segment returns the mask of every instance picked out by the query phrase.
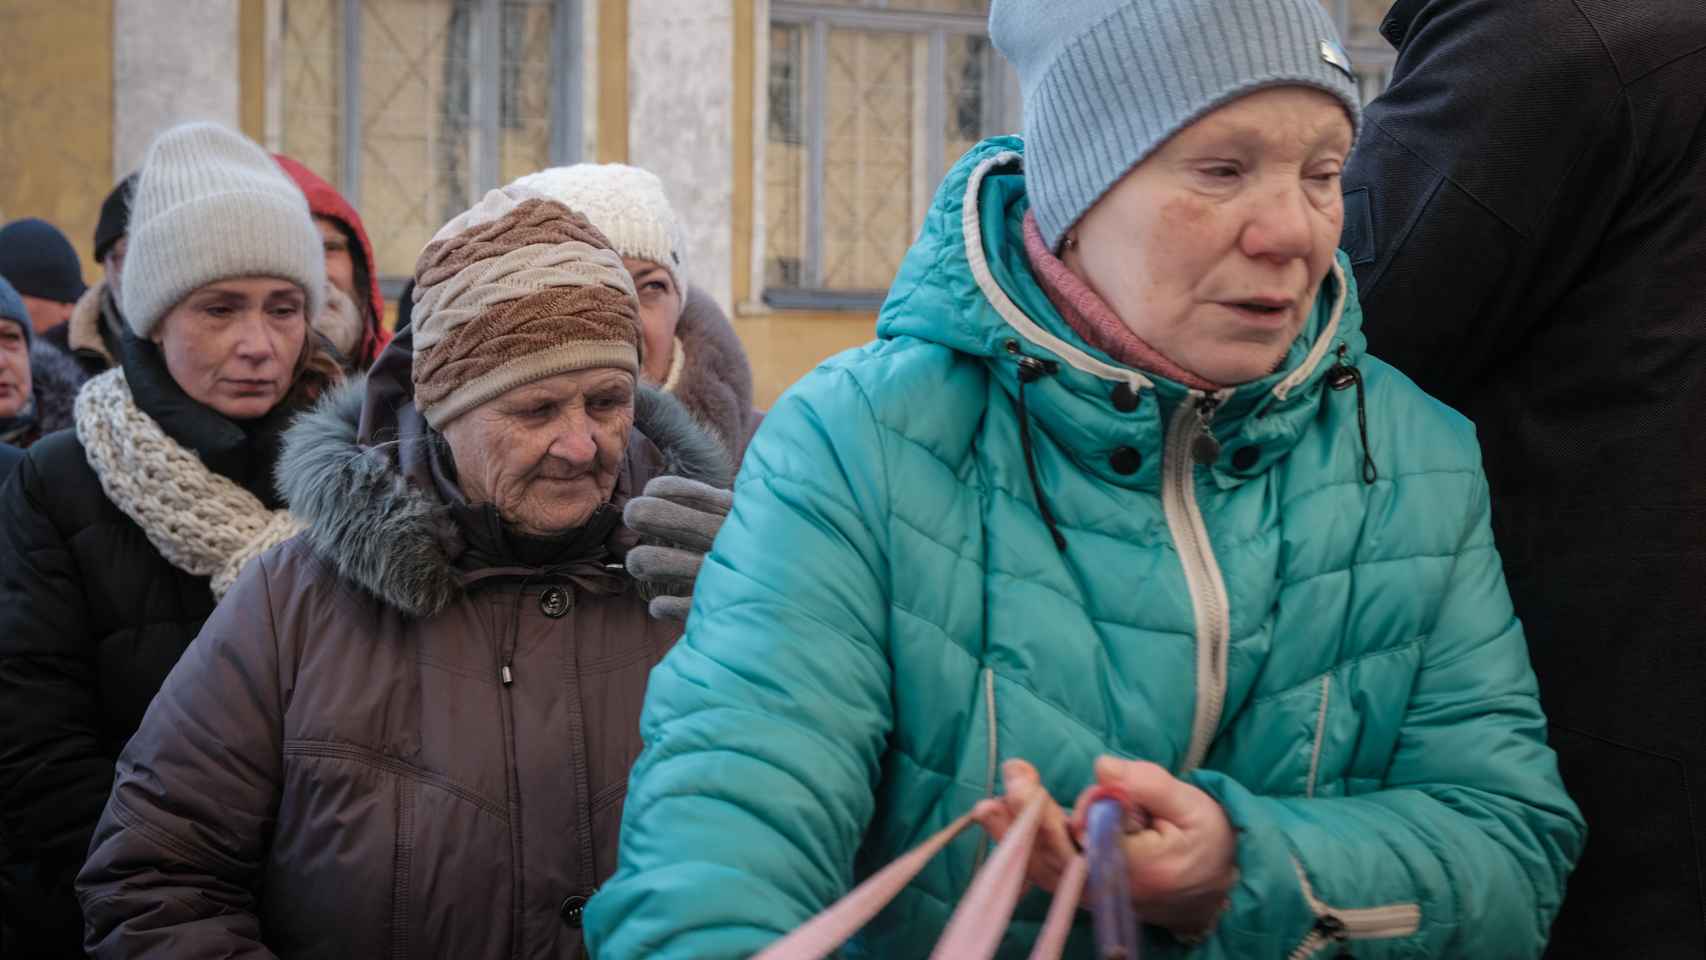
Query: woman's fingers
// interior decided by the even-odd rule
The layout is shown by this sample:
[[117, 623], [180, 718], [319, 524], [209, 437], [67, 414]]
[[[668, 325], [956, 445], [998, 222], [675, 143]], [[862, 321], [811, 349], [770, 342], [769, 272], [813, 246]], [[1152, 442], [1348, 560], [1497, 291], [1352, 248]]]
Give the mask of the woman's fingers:
[[1198, 806], [1195, 795], [1201, 793], [1174, 777], [1166, 768], [1154, 763], [1127, 760], [1104, 755], [1096, 761], [1095, 772], [1098, 783], [1121, 790], [1134, 805], [1150, 817], [1187, 824]]
[[981, 801], [973, 808], [972, 818], [984, 828], [997, 843], [1003, 840], [1021, 812], [1040, 792], [1045, 800], [1027, 870], [1028, 880], [1046, 889], [1053, 890], [1065, 868], [1076, 852], [1064, 812], [1046, 791], [1035, 768], [1023, 760], [1009, 760], [1003, 767], [1003, 793], [1001, 797]]

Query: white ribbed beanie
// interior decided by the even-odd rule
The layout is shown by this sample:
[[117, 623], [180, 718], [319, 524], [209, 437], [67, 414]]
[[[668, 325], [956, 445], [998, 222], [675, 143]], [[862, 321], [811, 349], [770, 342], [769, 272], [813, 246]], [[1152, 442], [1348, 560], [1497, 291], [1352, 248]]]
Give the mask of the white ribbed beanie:
[[687, 284], [685, 239], [681, 224], [667, 198], [662, 181], [648, 170], [621, 164], [581, 164], [546, 169], [517, 179], [514, 185], [534, 190], [585, 216], [623, 257], [652, 261], [670, 271], [685, 302]]
[[256, 276], [274, 277], [295, 282], [306, 292], [308, 318], [318, 317], [324, 307], [326, 283], [323, 244], [302, 192], [262, 148], [242, 135], [217, 124], [196, 121], [164, 131], [147, 150], [131, 202], [122, 313], [136, 335], [147, 338], [174, 306], [201, 286], [225, 279]]

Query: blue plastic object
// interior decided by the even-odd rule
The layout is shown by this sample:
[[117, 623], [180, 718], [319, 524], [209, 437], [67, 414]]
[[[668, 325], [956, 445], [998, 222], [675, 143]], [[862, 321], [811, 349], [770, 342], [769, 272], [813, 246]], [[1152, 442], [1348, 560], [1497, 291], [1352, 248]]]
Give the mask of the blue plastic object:
[[1087, 889], [1099, 959], [1104, 960], [1137, 960], [1140, 956], [1139, 923], [1131, 897], [1128, 868], [1121, 840], [1125, 831], [1126, 812], [1118, 798], [1104, 797], [1091, 803], [1088, 810], [1086, 829], [1086, 857], [1089, 869]]

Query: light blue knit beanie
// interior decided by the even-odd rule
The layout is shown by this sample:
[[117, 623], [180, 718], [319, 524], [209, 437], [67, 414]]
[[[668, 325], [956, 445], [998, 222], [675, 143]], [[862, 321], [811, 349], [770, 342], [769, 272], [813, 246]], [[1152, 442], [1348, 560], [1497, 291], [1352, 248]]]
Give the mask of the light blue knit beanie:
[[1359, 130], [1361, 114], [1357, 85], [1333, 24], [1319, 0], [993, 0], [989, 23], [991, 40], [1019, 73], [1023, 95], [1027, 190], [1043, 237], [1051, 249], [1058, 249], [1065, 233], [1122, 177], [1178, 131], [1215, 108], [1263, 88], [1295, 84], [1316, 88], [1340, 98]]

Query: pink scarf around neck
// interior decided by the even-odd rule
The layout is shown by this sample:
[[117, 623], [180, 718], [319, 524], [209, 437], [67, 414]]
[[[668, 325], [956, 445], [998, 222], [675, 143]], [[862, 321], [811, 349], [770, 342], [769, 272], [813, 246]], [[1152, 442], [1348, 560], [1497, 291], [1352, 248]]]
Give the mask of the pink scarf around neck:
[[1220, 386], [1178, 365], [1131, 331], [1102, 298], [1047, 248], [1034, 215], [1028, 212], [1024, 221], [1025, 246], [1028, 258], [1044, 292], [1071, 328], [1092, 345], [1122, 364], [1199, 390], [1216, 391]]

